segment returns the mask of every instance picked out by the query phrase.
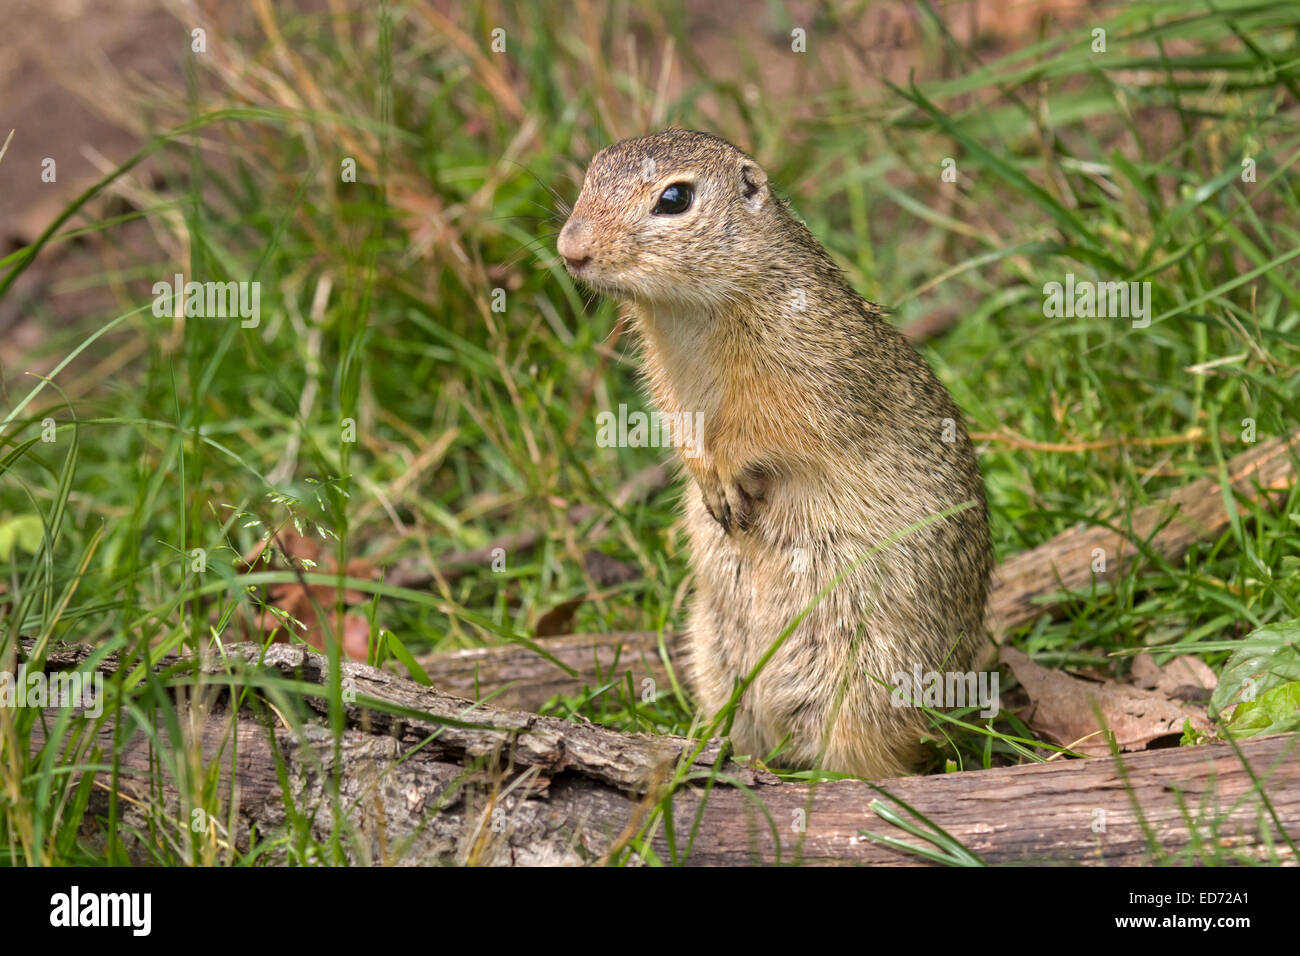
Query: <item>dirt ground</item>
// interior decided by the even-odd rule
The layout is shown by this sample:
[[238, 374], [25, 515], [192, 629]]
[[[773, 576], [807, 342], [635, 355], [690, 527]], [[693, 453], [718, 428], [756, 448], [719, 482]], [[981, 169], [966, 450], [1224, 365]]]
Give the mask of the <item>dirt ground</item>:
[[[153, 0], [115, 0], [109, 7], [89, 0], [6, 0], [6, 29], [0, 35], [0, 138], [12, 136], [0, 166], [0, 254], [7, 254], [35, 240], [72, 198], [134, 152], [142, 138], [132, 128], [139, 128], [141, 117], [130, 115], [131, 106], [110, 93], [122, 76], [133, 73], [158, 83], [184, 82], [179, 68], [183, 37], [178, 23]], [[101, 272], [104, 267], [94, 242], [62, 243], [47, 249], [21, 278], [0, 306], [0, 360], [6, 381], [26, 370], [12, 367], [56, 323], [64, 323], [106, 304], [105, 289], [65, 290], [66, 281]], [[120, 249], [140, 245], [147, 237], [144, 223], [137, 223], [113, 236]], [[178, 42], [164, 45], [158, 37], [175, 32]], [[47, 160], [53, 160], [53, 181], [49, 181]]]

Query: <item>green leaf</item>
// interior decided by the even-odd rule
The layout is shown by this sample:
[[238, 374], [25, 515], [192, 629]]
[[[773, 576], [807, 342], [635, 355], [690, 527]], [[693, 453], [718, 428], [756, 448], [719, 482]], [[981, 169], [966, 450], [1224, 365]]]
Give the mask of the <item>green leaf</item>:
[[1209, 717], [1216, 719], [1232, 706], [1256, 701], [1274, 688], [1300, 680], [1300, 619], [1258, 628], [1244, 639], [1251, 645], [1235, 652], [1225, 666], [1209, 705]]
[[1236, 707], [1227, 728], [1238, 738], [1300, 730], [1300, 681], [1294, 681], [1273, 688], [1254, 700], [1241, 703]]
[[7, 561], [12, 559], [15, 546], [29, 554], [35, 554], [40, 547], [43, 537], [43, 524], [39, 515], [20, 515], [0, 521], [0, 560]]
[[401, 640], [390, 631], [386, 633], [388, 651], [408, 670], [412, 680], [430, 687], [432, 682], [424, 670]]

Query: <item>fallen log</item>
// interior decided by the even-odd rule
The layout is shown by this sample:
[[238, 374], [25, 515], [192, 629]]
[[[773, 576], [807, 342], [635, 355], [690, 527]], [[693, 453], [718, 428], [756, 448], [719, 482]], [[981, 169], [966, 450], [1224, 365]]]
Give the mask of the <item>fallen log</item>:
[[[1239, 759], [1228, 744], [1165, 749], [1114, 759], [1096, 758], [884, 781], [784, 782], [769, 772], [723, 759], [715, 742], [692, 760], [696, 742], [681, 738], [638, 735], [471, 703], [362, 664], [341, 664], [346, 723], [337, 742], [324, 724], [325, 698], [304, 698], [320, 716], [296, 726], [245, 707], [199, 706], [201, 678], [177, 676], [176, 659], [165, 660], [172, 684], [185, 683], [180, 721], [204, 765], [222, 767], [215, 805], [201, 807], [215, 840], [246, 851], [252, 839], [281, 833], [292, 819], [304, 821], [319, 843], [336, 836], [348, 863], [588, 864], [628, 852], [628, 838], [670, 811], [677, 839], [675, 856], [662, 823], [648, 830], [649, 845], [661, 861], [695, 864], [925, 864], [927, 859], [865, 835], [869, 831], [914, 845], [922, 841], [876, 814], [873, 800], [909, 819], [901, 799], [987, 863], [1073, 862], [1096, 865], [1134, 865], [1213, 858], [1294, 860], [1294, 837], [1300, 829], [1300, 734], [1244, 741]], [[122, 835], [174, 832], [189, 840], [196, 808], [168, 771], [148, 728], [127, 724], [119, 749]], [[245, 688], [258, 673], [324, 686], [329, 678], [326, 658], [302, 646], [237, 645], [195, 668], [215, 688], [232, 676]], [[46, 670], [74, 668], [92, 651], [83, 645], [61, 645], [46, 656]], [[100, 773], [90, 816], [105, 812], [107, 776]], [[107, 718], [96, 727], [97, 743], [111, 750], [115, 729]], [[45, 743], [38, 720], [30, 743], [34, 749]], [[685, 842], [698, 813], [699, 824], [688, 854]], [[98, 668], [112, 674], [116, 662], [109, 657]], [[337, 772], [338, 798], [330, 790]]]
[[[1008, 631], [1028, 623], [1060, 603], [1067, 592], [1087, 589], [1094, 582], [1114, 581], [1143, 557], [1138, 543], [1172, 563], [1181, 560], [1195, 542], [1215, 539], [1229, 527], [1230, 521], [1218, 478], [1207, 476], [1175, 492], [1166, 499], [1134, 510], [1129, 527], [1118, 530], [1081, 523], [1039, 546], [1006, 559], [996, 570], [989, 605], [990, 630], [999, 644]], [[647, 676], [661, 683], [667, 675], [656, 632], [621, 632], [606, 634], [569, 635], [537, 642], [566, 666], [562, 667], [516, 644], [427, 654], [418, 659], [433, 683], [455, 693], [478, 698], [487, 695], [507, 706], [535, 710], [557, 694], [576, 695], [631, 672], [636, 685]], [[1227, 479], [1235, 493], [1247, 501], [1257, 501], [1288, 490], [1296, 478], [1295, 457], [1300, 431], [1288, 437], [1265, 442], [1227, 461]], [[678, 634], [665, 633], [663, 644], [674, 667], [680, 666], [682, 645]], [[1093, 571], [1097, 554], [1105, 557], [1105, 570]]]
[[[1008, 630], [1030, 622], [1059, 599], [1062, 592], [1084, 590], [1095, 580], [1112, 581], [1124, 574], [1141, 558], [1140, 542], [1169, 562], [1179, 562], [1196, 542], [1213, 540], [1230, 527], [1231, 522], [1218, 477], [1204, 477], [1178, 490], [1162, 501], [1134, 509], [1129, 526], [1118, 531], [1102, 526], [1079, 524], [1037, 547], [1009, 558], [998, 567], [990, 600], [990, 624], [999, 643]], [[1268, 503], [1274, 494], [1287, 491], [1296, 481], [1296, 457], [1300, 452], [1300, 431], [1281, 439], [1270, 439], [1226, 462], [1226, 479], [1235, 494], [1247, 500]], [[1105, 557], [1105, 571], [1093, 571], [1096, 552]]]
[[[525, 645], [511, 644], [423, 655], [419, 660], [433, 684], [446, 692], [476, 700], [488, 699], [497, 706], [535, 711], [557, 695], [573, 696], [582, 693], [585, 687], [594, 690], [608, 683], [624, 681], [629, 672], [637, 689], [645, 678], [653, 679], [658, 687], [669, 687], [668, 673], [656, 631], [566, 635], [536, 641], [554, 660], [545, 659]], [[677, 632], [664, 632], [665, 651], [674, 668], [682, 665], [683, 649]]]

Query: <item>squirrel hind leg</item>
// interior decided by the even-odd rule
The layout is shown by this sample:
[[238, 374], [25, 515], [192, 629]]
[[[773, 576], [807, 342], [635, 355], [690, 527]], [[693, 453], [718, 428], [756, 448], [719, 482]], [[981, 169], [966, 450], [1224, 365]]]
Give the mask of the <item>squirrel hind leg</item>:
[[918, 722], [905, 719], [899, 722], [886, 720], [866, 726], [841, 719], [830, 730], [819, 762], [821, 766], [869, 779], [876, 780], [916, 773], [924, 761], [925, 751], [920, 739], [925, 728]]

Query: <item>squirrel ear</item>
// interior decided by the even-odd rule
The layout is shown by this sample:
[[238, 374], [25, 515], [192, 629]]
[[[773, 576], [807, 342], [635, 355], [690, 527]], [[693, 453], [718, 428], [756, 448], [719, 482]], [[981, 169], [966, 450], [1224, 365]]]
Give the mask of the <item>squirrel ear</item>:
[[757, 211], [763, 204], [767, 191], [767, 177], [761, 168], [754, 163], [746, 162], [740, 166], [740, 183], [742, 199], [746, 208], [751, 211]]

